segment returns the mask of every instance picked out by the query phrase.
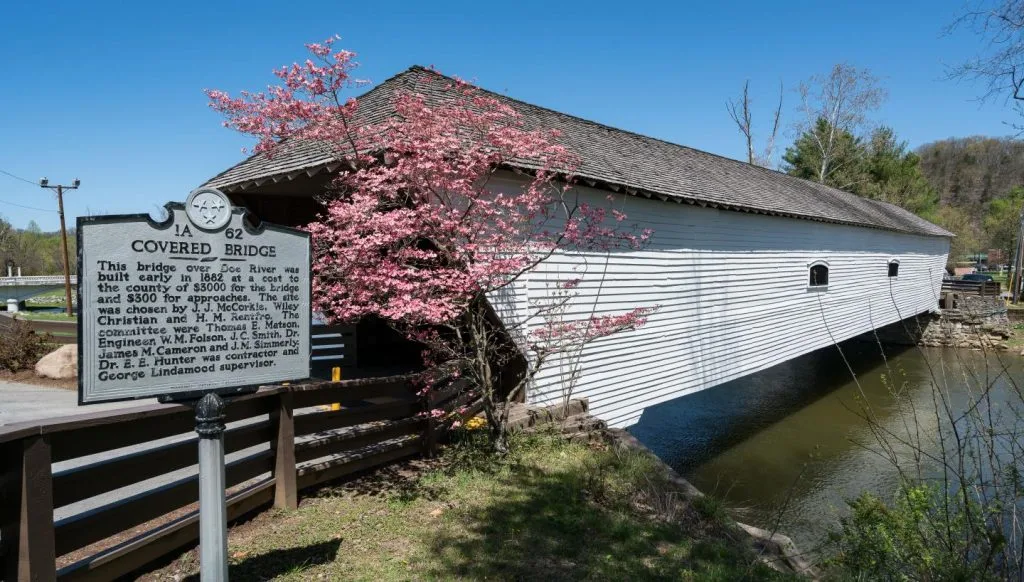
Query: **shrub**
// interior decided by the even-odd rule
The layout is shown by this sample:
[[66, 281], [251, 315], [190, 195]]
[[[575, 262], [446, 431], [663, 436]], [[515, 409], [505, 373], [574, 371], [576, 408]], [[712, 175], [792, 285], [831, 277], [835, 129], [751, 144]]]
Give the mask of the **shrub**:
[[53, 339], [47, 334], [43, 335], [35, 333], [27, 323], [17, 320], [12, 320], [12, 326], [6, 334], [0, 334], [0, 369], [16, 372], [25, 369], [33, 368], [38, 361], [51, 350], [50, 340]]
[[863, 580], [961, 580], [966, 581], [1002, 579], [994, 562], [1006, 539], [986, 521], [984, 513], [975, 503], [964, 503], [964, 496], [945, 493], [941, 488], [925, 485], [904, 485], [890, 504], [872, 494], [864, 493], [849, 503], [851, 514], [841, 520], [839, 529], [830, 534], [833, 555], [828, 565], [836, 577]]

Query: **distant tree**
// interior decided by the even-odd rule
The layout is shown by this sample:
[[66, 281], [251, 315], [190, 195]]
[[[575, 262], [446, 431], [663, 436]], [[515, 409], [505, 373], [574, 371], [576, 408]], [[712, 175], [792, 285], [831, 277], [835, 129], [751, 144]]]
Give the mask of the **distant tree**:
[[[59, 232], [45, 232], [32, 220], [25, 229], [15, 229], [5, 220], [0, 217], [0, 272], [6, 276], [6, 262], [11, 261], [16, 267], [20, 267], [23, 275], [48, 275], [61, 274], [63, 270], [63, 254]], [[77, 265], [74, 230], [68, 232], [68, 243], [71, 273], [75, 274]]]
[[40, 233], [26, 230], [16, 232], [12, 238], [9, 250], [9, 257], [14, 263], [16, 267], [20, 267], [23, 275], [32, 275], [53, 274], [46, 272], [46, 267], [44, 263], [44, 254], [41, 243], [42, 239]]
[[728, 100], [726, 106], [728, 114], [744, 137], [747, 151], [748, 163], [765, 167], [771, 166], [774, 155], [777, 134], [780, 124], [783, 101], [783, 87], [780, 82], [779, 102], [774, 112], [771, 130], [761, 153], [757, 153], [754, 136], [751, 107], [752, 101], [749, 94], [749, 79], [744, 84], [740, 98], [736, 101]]
[[[919, 156], [907, 150], [906, 142], [899, 141], [892, 129], [884, 126], [875, 129], [865, 142], [846, 131], [835, 132], [831, 169], [823, 183], [869, 198], [889, 202], [922, 216], [931, 217], [937, 207], [938, 195], [921, 172]], [[822, 136], [833, 132], [826, 119], [819, 119], [813, 131], [802, 134], [783, 156], [784, 169], [792, 175], [811, 180], [817, 180], [821, 162], [821, 151], [817, 144], [822, 140]]]
[[800, 100], [799, 108], [801, 115], [794, 128], [799, 136], [808, 138], [807, 148], [812, 148], [815, 165], [812, 179], [818, 182], [834, 184], [843, 180], [836, 180], [835, 174], [849, 169], [842, 167], [842, 162], [848, 153], [849, 141], [861, 137], [868, 122], [867, 114], [878, 108], [886, 96], [885, 90], [880, 87], [878, 79], [866, 69], [859, 69], [848, 64], [842, 63], [834, 66], [827, 75], [816, 75], [798, 86]]
[[908, 151], [906, 142], [898, 140], [893, 129], [883, 126], [874, 130], [866, 144], [863, 167], [865, 176], [854, 188], [854, 192], [866, 197], [891, 203], [922, 216], [930, 217], [937, 207], [938, 195], [921, 172], [920, 159], [915, 153]]
[[[854, 190], [864, 178], [865, 151], [859, 139], [850, 132], [836, 129], [824, 118], [819, 118], [813, 127], [799, 135], [793, 145], [787, 148], [783, 156], [783, 168], [787, 173], [802, 178], [815, 181], [844, 190]], [[829, 142], [827, 163], [823, 161], [821, 143]], [[826, 166], [827, 170], [822, 174], [823, 162]]]
[[1016, 187], [1004, 196], [994, 199], [990, 202], [983, 222], [985, 241], [989, 248], [1002, 250], [1008, 258], [1012, 258], [1018, 235], [1021, 211], [1024, 207], [1024, 187]]
[[10, 223], [2, 217], [0, 217], [0, 269], [2, 269], [4, 275], [6, 275], [6, 262], [10, 256], [11, 250], [11, 246], [17, 233]]
[[953, 267], [961, 257], [972, 254], [979, 250], [981, 237], [976, 223], [969, 214], [962, 209], [952, 206], [941, 206], [933, 219], [935, 223], [956, 235], [950, 242], [950, 249], [947, 260], [947, 266]]

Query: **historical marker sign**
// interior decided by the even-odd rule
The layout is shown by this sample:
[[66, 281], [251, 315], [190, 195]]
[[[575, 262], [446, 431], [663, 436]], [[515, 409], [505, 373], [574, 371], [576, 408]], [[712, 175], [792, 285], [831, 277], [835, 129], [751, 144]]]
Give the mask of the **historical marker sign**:
[[255, 230], [246, 225], [244, 210], [232, 207], [226, 195], [212, 188], [194, 191], [185, 203], [168, 203], [169, 219], [159, 224], [144, 215], [86, 217], [78, 218], [79, 366], [79, 402], [86, 403], [205, 392], [233, 392], [261, 384], [301, 379], [309, 376], [310, 327], [310, 240], [307, 232], [266, 224]]

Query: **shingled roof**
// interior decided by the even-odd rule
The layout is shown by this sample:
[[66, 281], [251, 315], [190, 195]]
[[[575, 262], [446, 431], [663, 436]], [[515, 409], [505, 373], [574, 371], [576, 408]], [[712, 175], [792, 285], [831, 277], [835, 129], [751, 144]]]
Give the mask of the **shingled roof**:
[[[583, 183], [634, 195], [732, 210], [851, 225], [931, 236], [953, 236], [949, 232], [895, 205], [863, 198], [857, 195], [775, 171], [661, 140], [618, 129], [485, 91], [518, 111], [527, 128], [559, 129], [561, 142], [579, 156], [581, 163], [576, 175]], [[272, 156], [254, 155], [209, 180], [205, 185], [231, 191], [242, 191], [270, 180], [290, 179], [300, 174], [337, 169], [339, 161], [323, 146], [311, 142], [295, 143], [285, 142]], [[414, 66], [382, 83], [359, 98], [359, 115], [369, 121], [380, 120], [391, 114], [392, 98], [400, 91], [414, 91], [424, 95], [428, 100], [445, 98], [447, 83], [436, 82], [442, 76], [425, 68]]]

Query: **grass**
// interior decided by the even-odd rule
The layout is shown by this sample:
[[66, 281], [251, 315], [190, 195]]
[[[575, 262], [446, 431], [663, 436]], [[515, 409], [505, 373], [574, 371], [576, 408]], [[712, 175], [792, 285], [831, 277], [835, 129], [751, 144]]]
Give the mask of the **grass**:
[[1011, 337], [1004, 342], [1010, 350], [1019, 350], [1024, 348], [1024, 323], [1011, 323], [1010, 327]]
[[[231, 579], [338, 580], [725, 580], [786, 578], [758, 562], [737, 533], [725, 524], [722, 506], [712, 503], [689, 504], [666, 483], [660, 464], [646, 454], [600, 449], [543, 436], [516, 439], [511, 454], [501, 459], [485, 454], [474, 438], [448, 449], [440, 465], [417, 475], [398, 487], [361, 483], [320, 491], [292, 512], [272, 510], [231, 531], [229, 555]], [[143, 579], [162, 580], [194, 576], [198, 566], [194, 550]]]
[[[45, 307], [64, 306], [66, 302], [65, 292], [63, 287], [35, 295], [25, 300], [26, 306], [40, 306]], [[75, 291], [73, 287], [72, 292], [72, 297], [74, 302]]]
[[992, 275], [993, 280], [997, 281], [1001, 283], [1003, 287], [1007, 287], [1008, 276], [1007, 272], [995, 271], [984, 272], [984, 274]]
[[19, 311], [16, 316], [18, 319], [31, 320], [55, 321], [74, 322], [78, 321], [76, 316], [67, 316], [66, 313], [41, 312], [25, 311]]

